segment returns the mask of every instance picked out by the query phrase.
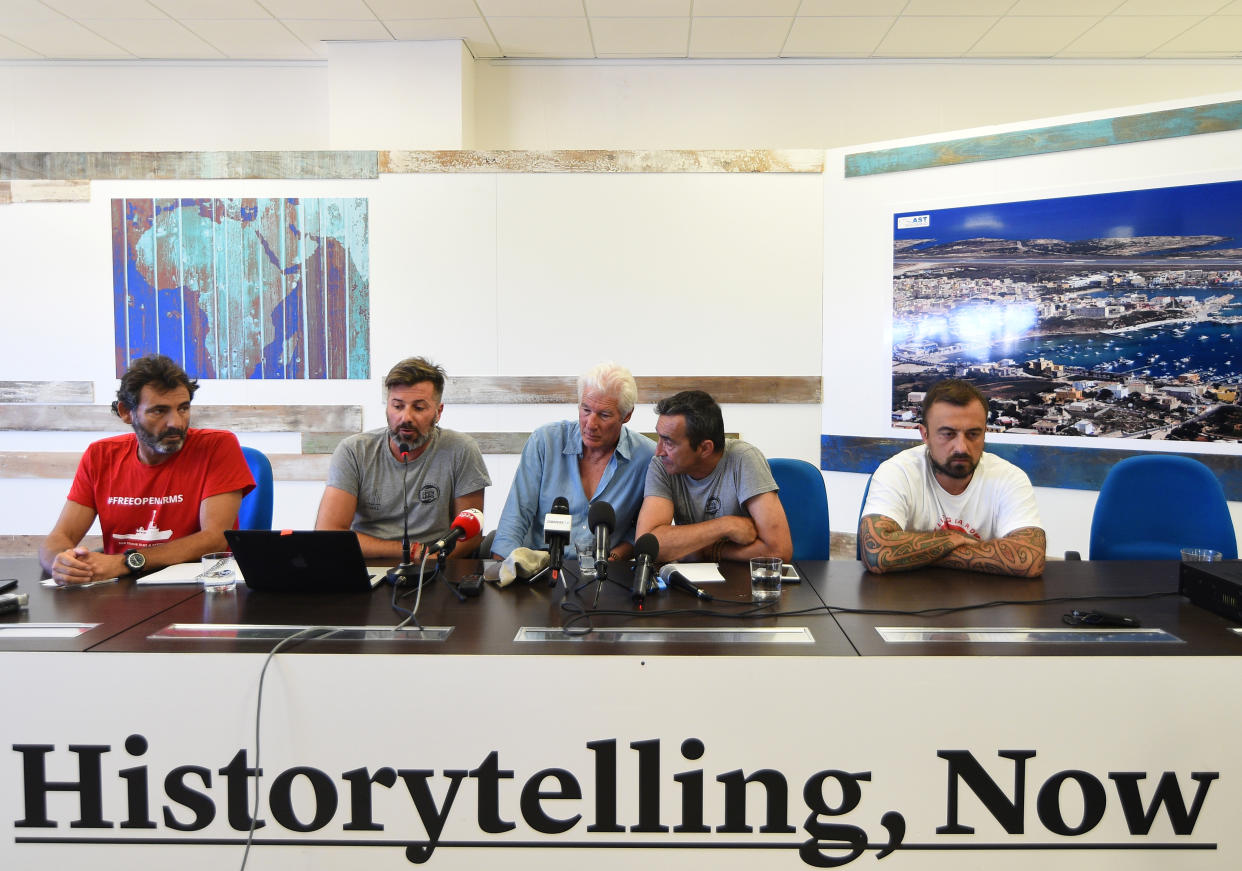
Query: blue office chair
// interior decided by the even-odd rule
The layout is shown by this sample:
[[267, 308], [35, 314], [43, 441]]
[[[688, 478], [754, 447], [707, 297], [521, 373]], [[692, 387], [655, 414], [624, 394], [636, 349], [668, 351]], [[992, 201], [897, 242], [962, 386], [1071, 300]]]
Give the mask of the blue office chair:
[[793, 560], [829, 560], [831, 545], [828, 507], [825, 483], [821, 471], [810, 463], [803, 460], [784, 458], [770, 458], [768, 462], [773, 476], [779, 488], [779, 496], [788, 520], [793, 541]]
[[255, 481], [256, 487], [243, 498], [238, 514], [238, 528], [243, 529], [255, 529], [270, 530], [273, 516], [274, 489], [272, 465], [264, 453], [254, 448], [243, 446], [242, 451]]
[[1222, 486], [1211, 471], [1202, 463], [1187, 457], [1153, 454], [1126, 458], [1112, 467], [1101, 487], [1092, 520], [1088, 558], [1095, 560], [1179, 560], [1182, 547], [1209, 547], [1221, 552], [1226, 559], [1237, 559], [1236, 537]]
[[858, 531], [860, 527], [867, 498], [874, 473], [868, 477], [860, 503], [858, 522], [855, 529], [856, 533], [856, 559], [861, 561], [861, 539], [858, 535]]

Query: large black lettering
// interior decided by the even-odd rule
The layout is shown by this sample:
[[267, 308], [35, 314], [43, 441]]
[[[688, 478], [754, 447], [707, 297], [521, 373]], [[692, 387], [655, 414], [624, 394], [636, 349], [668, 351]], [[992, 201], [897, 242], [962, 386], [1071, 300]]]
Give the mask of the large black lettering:
[[1191, 808], [1187, 811], [1175, 773], [1166, 771], [1162, 776], [1149, 806], [1144, 809], [1137, 781], [1145, 779], [1147, 775], [1142, 772], [1112, 772], [1108, 777], [1114, 781], [1130, 833], [1137, 835], [1147, 835], [1160, 808], [1165, 807], [1173, 832], [1178, 835], [1191, 835], [1211, 783], [1220, 776], [1218, 772], [1194, 772], [1189, 776], [1198, 784]]
[[[1043, 825], [1056, 834], [1072, 836], [1082, 834], [1094, 828], [1103, 817], [1107, 804], [1105, 789], [1098, 779], [1086, 772], [1078, 770], [1067, 770], [1059, 773], [1048, 779], [1040, 790], [1037, 799], [1037, 812]], [[1068, 780], [1073, 780], [1082, 792], [1083, 804], [1083, 816], [1078, 825], [1070, 827], [1065, 821], [1060, 806], [1061, 787]]]
[[617, 824], [617, 772], [616, 739], [588, 742], [586, 747], [595, 753], [595, 821], [587, 827], [587, 832], [607, 832], [611, 833], [624, 832], [625, 828]]
[[[156, 828], [156, 823], [150, 819], [148, 774], [146, 766], [138, 766], [122, 770], [118, 773], [126, 782], [128, 818], [120, 824], [122, 829], [131, 828], [149, 829]], [[148, 748], [148, 743], [143, 735], [133, 734], [126, 739], [125, 746], [127, 752], [135, 757], [144, 755]]]
[[512, 830], [517, 826], [514, 822], [501, 819], [499, 813], [499, 780], [504, 779], [511, 779], [515, 776], [513, 770], [499, 770], [498, 751], [492, 751], [477, 768], [469, 772], [469, 776], [477, 781], [478, 798], [477, 821], [480, 829], [487, 833], [494, 834]]
[[[306, 832], [318, 830], [328, 823], [335, 814], [338, 802], [336, 791], [331, 778], [324, 771], [311, 767], [296, 767], [284, 771], [274, 779], [269, 794], [269, 805], [272, 815], [280, 825], [291, 831]], [[311, 822], [303, 824], [292, 806], [292, 784], [297, 777], [303, 777], [310, 783], [314, 797], [315, 809]]]
[[[674, 774], [673, 779], [681, 785], [682, 793], [682, 804], [681, 823], [673, 828], [674, 833], [706, 833], [712, 830], [703, 823], [704, 789], [702, 768]], [[691, 738], [682, 742], [681, 751], [683, 757], [689, 760], [698, 760], [703, 754], [705, 749], [702, 740]]]
[[[542, 801], [546, 799], [580, 799], [582, 795], [580, 785], [570, 772], [560, 769], [543, 769], [528, 779], [521, 792], [520, 806], [523, 818], [533, 829], [545, 834], [560, 834], [574, 827], [581, 818], [581, 813], [567, 819], [560, 819], [549, 816], [543, 809]], [[542, 791], [542, 783], [549, 778], [557, 781], [558, 791]]]
[[47, 816], [47, 794], [54, 791], [77, 792], [79, 797], [79, 817], [70, 823], [70, 828], [111, 828], [113, 823], [103, 818], [101, 780], [101, 755], [111, 750], [110, 745], [69, 745], [68, 749], [78, 756], [78, 781], [48, 781], [46, 770], [46, 755], [54, 749], [54, 745], [12, 745], [13, 750], [22, 754], [25, 816], [14, 824], [18, 827], [36, 827], [55, 828], [58, 824]]
[[[826, 868], [844, 865], [859, 857], [868, 845], [868, 834], [861, 828], [846, 824], [825, 822], [820, 818], [848, 814], [856, 808], [861, 799], [860, 782], [871, 780], [871, 772], [848, 773], [837, 769], [817, 772], [807, 781], [803, 791], [804, 801], [811, 811], [804, 823], [804, 828], [811, 837], [800, 845], [799, 856], [808, 866]], [[825, 782], [830, 779], [836, 782], [841, 793], [841, 802], [837, 805], [830, 805], [823, 794]], [[842, 856], [826, 855], [824, 851], [830, 849], [849, 849], [848, 853]]]
[[372, 799], [370, 785], [376, 782], [389, 789], [396, 783], [396, 774], [393, 768], [384, 767], [377, 770], [373, 776], [364, 767], [343, 773], [342, 777], [350, 783], [351, 820], [342, 827], [346, 830], [382, 831], [384, 826], [373, 821]]
[[948, 761], [947, 823], [936, 829], [937, 834], [972, 834], [975, 828], [958, 823], [958, 780], [963, 781], [1009, 834], [1022, 834], [1024, 829], [1024, 808], [1025, 762], [1036, 755], [1035, 750], [999, 751], [998, 756], [1015, 761], [1013, 799], [1009, 800], [1003, 791], [988, 774], [969, 751], [938, 751], [937, 755]]
[[445, 770], [443, 775], [451, 780], [442, 808], [437, 808], [427, 780], [434, 772], [427, 770], [398, 770], [398, 775], [402, 778], [413, 801], [424, 829], [428, 836], [427, 841], [406, 846], [406, 858], [418, 865], [430, 859], [439, 841], [440, 836], [461, 782], [469, 773], [464, 770]]
[[797, 830], [787, 822], [788, 800], [787, 781], [781, 772], [765, 768], [746, 777], [740, 769], [718, 775], [716, 780], [725, 785], [725, 823], [716, 827], [717, 832], [736, 833], [747, 833], [752, 831], [752, 827], [746, 823], [746, 786], [752, 782], [764, 785], [766, 798], [766, 820], [759, 832], [789, 833]]
[[164, 790], [167, 797], [172, 801], [194, 812], [194, 819], [190, 822], [181, 822], [175, 816], [172, 808], [167, 805], [163, 805], [163, 817], [165, 826], [178, 831], [196, 831], [207, 827], [214, 819], [216, 812], [215, 804], [209, 796], [191, 788], [185, 782], [185, 776], [189, 774], [198, 775], [206, 789], [211, 787], [211, 772], [208, 768], [187, 765], [175, 768], [165, 777]]
[[[262, 774], [262, 769], [247, 768], [247, 751], [243, 749], [238, 751], [228, 765], [217, 772], [227, 779], [227, 813], [230, 826], [236, 831], [247, 831], [251, 828], [252, 820], [249, 813], [248, 784], [249, 778]], [[264, 826], [266, 822], [259, 820], [253, 824], [256, 829]]]
[[639, 754], [638, 776], [638, 824], [630, 827], [630, 831], [649, 833], [668, 832], [668, 827], [660, 823], [660, 742], [658, 738], [644, 741], [631, 742], [629, 746]]

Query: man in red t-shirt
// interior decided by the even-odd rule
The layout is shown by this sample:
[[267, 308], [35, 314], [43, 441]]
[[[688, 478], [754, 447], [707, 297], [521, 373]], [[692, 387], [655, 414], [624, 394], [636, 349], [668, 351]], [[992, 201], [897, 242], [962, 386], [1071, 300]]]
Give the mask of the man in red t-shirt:
[[[199, 559], [203, 554], [228, 549], [223, 530], [234, 528], [242, 498], [255, 484], [235, 436], [226, 431], [189, 428], [191, 399], [198, 386], [177, 363], [159, 354], [136, 359], [123, 377], [112, 409], [135, 432], [91, 443], [80, 462], [67, 501], [56, 524], [40, 547], [40, 562], [58, 583], [80, 583], [116, 577]], [[98, 515], [104, 539], [103, 553], [90, 551], [79, 544]]]

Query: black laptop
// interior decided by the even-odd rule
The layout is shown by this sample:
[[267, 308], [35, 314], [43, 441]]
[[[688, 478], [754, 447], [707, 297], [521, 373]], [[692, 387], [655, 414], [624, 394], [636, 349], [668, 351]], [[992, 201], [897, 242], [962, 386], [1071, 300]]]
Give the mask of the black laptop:
[[226, 530], [225, 535], [247, 586], [254, 591], [278, 593], [352, 593], [369, 592], [384, 576], [372, 575], [365, 563], [356, 534], [350, 531]]

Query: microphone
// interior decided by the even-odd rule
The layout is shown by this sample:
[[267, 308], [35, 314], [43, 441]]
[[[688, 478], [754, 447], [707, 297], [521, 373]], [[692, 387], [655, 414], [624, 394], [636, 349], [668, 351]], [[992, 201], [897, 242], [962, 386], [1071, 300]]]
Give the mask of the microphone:
[[458, 541], [471, 538], [479, 534], [482, 528], [483, 520], [483, 513], [477, 509], [469, 508], [459, 513], [452, 523], [447, 533], [427, 549], [429, 553], [438, 554], [442, 552], [446, 556], [452, 551]]
[[636, 559], [631, 592], [631, 599], [641, 611], [643, 607], [646, 593], [651, 585], [651, 575], [653, 562], [657, 559], [659, 551], [659, 541], [653, 534], [647, 533], [638, 538], [635, 544]]
[[611, 534], [616, 523], [615, 512], [609, 503], [602, 501], [591, 502], [588, 513], [588, 525], [595, 537], [595, 564], [597, 579], [601, 581], [607, 579], [608, 554], [611, 549], [610, 540]]
[[712, 596], [697, 586], [683, 575], [676, 564], [667, 564], [659, 571], [659, 577], [670, 586], [680, 589], [703, 600], [709, 601], [714, 600]]
[[564, 548], [570, 539], [572, 528], [572, 517], [567, 499], [561, 495], [553, 500], [550, 512], [545, 515], [544, 528], [545, 543], [549, 546], [550, 559], [549, 564], [553, 584], [558, 577], [563, 563]]
[[408, 503], [407, 470], [409, 455], [411, 448], [409, 444], [403, 441], [397, 444], [401, 457], [402, 470], [403, 508], [402, 560], [400, 565], [389, 570], [387, 574], [388, 580], [395, 585], [403, 579], [415, 575], [415, 570], [411, 560], [411, 547], [408, 528], [408, 518], [409, 510]]

